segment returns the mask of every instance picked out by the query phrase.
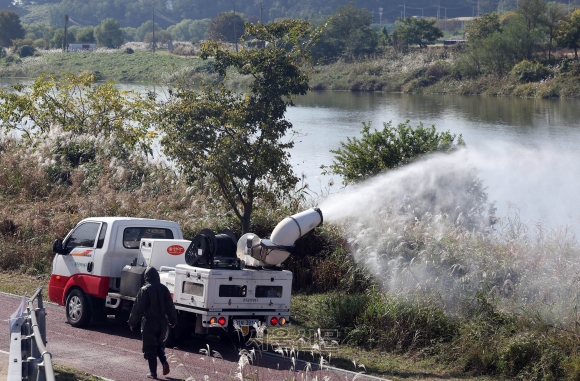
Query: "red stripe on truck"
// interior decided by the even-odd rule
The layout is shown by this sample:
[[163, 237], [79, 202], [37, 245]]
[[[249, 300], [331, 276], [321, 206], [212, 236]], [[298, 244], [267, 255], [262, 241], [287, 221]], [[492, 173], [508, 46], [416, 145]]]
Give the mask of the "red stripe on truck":
[[65, 286], [70, 278], [69, 276], [56, 275], [52, 274], [50, 280], [49, 279], [48, 292], [49, 300], [60, 305], [64, 305], [64, 290]]
[[103, 277], [86, 274], [75, 274], [70, 277], [59, 275], [52, 275], [49, 284], [49, 299], [54, 302], [64, 306], [66, 292], [72, 287], [79, 287], [87, 294], [104, 299], [107, 295], [109, 287], [109, 281], [110, 277]]

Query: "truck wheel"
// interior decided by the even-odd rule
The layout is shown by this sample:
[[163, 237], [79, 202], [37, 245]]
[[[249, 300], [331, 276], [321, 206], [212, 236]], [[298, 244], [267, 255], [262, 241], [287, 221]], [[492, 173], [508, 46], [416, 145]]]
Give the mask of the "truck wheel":
[[71, 326], [81, 328], [87, 326], [91, 320], [91, 312], [89, 304], [84, 292], [78, 289], [74, 289], [68, 294], [66, 304], [66, 311], [67, 319]]

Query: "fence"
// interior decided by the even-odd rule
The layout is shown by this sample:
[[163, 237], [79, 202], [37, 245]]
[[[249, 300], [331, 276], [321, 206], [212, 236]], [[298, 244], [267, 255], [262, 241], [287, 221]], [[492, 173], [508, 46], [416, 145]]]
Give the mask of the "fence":
[[[7, 381], [13, 381], [27, 380], [30, 381], [55, 381], [51, 354], [46, 349], [46, 315], [42, 299], [42, 287], [39, 287], [34, 294], [28, 301], [28, 305], [25, 311], [25, 304], [26, 296], [24, 296], [19, 309], [10, 317], [10, 347], [8, 374]], [[34, 300], [37, 299], [37, 309], [34, 308]]]

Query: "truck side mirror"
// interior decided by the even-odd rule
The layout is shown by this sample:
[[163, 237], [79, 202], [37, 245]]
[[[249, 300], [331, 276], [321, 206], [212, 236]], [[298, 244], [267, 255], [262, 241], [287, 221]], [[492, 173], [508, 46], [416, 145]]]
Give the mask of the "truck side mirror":
[[63, 243], [61, 239], [56, 239], [53, 243], [53, 252], [57, 253], [58, 254], [66, 254], [66, 252], [62, 245]]

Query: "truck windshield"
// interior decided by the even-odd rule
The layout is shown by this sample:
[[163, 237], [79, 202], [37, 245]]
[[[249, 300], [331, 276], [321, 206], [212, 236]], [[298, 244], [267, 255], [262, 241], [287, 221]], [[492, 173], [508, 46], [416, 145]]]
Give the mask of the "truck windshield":
[[99, 231], [100, 223], [88, 222], [82, 224], [75, 229], [66, 242], [66, 252], [69, 253], [77, 246], [93, 248], [94, 246], [98, 231]]
[[174, 238], [173, 233], [170, 229], [156, 228], [134, 227], [124, 228], [123, 235], [123, 247], [130, 249], [138, 249], [142, 238], [172, 239]]

